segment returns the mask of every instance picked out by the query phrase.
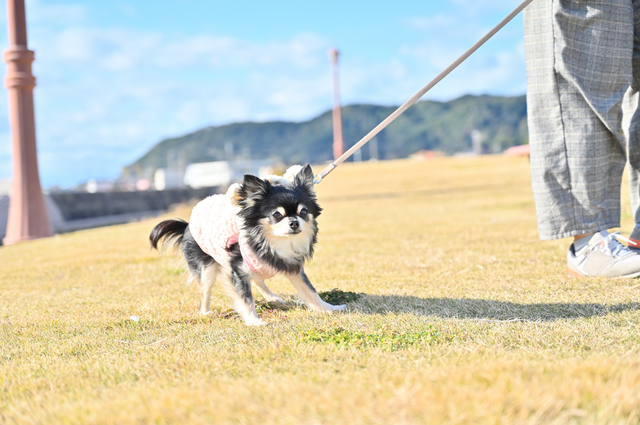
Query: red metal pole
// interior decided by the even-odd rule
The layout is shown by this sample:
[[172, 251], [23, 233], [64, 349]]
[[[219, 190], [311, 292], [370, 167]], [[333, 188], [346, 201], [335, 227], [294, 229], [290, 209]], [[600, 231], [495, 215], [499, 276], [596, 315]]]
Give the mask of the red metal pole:
[[39, 177], [37, 156], [33, 93], [36, 82], [31, 66], [35, 53], [27, 48], [26, 14], [24, 0], [8, 0], [8, 13], [9, 47], [4, 53], [4, 59], [7, 64], [7, 73], [4, 86], [8, 89], [10, 126], [11, 130], [13, 159], [13, 176], [6, 236], [2, 241], [6, 245], [53, 235], [46, 210]]
[[333, 79], [334, 100], [333, 115], [332, 113], [333, 121], [333, 132], [334, 136], [333, 149], [334, 161], [344, 153], [344, 148], [342, 130], [341, 109], [340, 100], [338, 72], [338, 63], [339, 51], [336, 49], [331, 49], [329, 53], [332, 61]]

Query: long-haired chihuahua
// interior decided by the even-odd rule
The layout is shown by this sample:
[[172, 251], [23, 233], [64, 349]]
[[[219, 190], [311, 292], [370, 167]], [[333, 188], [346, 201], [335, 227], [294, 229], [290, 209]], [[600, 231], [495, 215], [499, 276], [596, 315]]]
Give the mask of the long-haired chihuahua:
[[212, 195], [194, 206], [189, 223], [180, 219], [164, 221], [155, 226], [150, 235], [151, 246], [157, 249], [160, 241], [180, 248], [188, 266], [190, 279], [199, 282], [201, 296], [200, 313], [209, 314], [211, 290], [218, 276], [233, 300], [234, 309], [248, 325], [265, 325], [264, 321], [258, 317], [251, 289], [252, 281], [268, 302], [283, 302], [263, 282], [279, 273], [285, 275], [296, 289], [300, 297], [311, 310], [325, 312], [344, 310], [345, 305], [335, 306], [327, 303], [322, 300], [306, 275], [303, 268], [305, 262], [312, 257], [317, 239], [318, 227], [316, 219], [322, 211], [315, 196], [312, 168], [308, 165], [290, 167], [283, 177], [271, 176], [261, 179], [252, 175], [245, 175], [243, 181], [232, 185], [225, 195]]

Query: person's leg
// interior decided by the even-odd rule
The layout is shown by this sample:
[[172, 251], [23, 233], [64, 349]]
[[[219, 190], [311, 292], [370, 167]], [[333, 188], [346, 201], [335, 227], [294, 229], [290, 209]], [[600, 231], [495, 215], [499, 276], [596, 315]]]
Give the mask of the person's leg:
[[633, 47], [633, 17], [632, 0], [536, 0], [525, 12], [525, 44], [528, 84], [527, 98], [531, 151], [532, 182], [541, 239], [554, 239], [572, 236], [576, 237], [567, 254], [569, 274], [576, 276], [636, 277], [640, 275], [640, 255], [633, 253], [617, 241], [618, 235], [608, 233], [606, 229], [620, 226], [620, 189], [622, 173], [626, 161], [625, 140], [621, 132], [623, 99], [631, 83]]
[[552, 239], [589, 234], [613, 227], [620, 227], [620, 188], [622, 172], [625, 164], [624, 140], [621, 134], [621, 102], [631, 80], [631, 66], [633, 43], [633, 25], [631, 0], [535, 0], [525, 11], [525, 45], [528, 83], [527, 90], [528, 119], [531, 149], [532, 182], [541, 239]]
[[634, 215], [636, 226], [632, 232], [630, 238], [636, 245], [630, 244], [630, 248], [635, 249], [640, 249], [640, 106], [640, 12], [640, 0], [633, 0], [634, 40], [633, 53], [632, 82], [623, 105], [623, 128], [627, 137], [628, 149], [629, 177], [630, 194], [631, 204]]

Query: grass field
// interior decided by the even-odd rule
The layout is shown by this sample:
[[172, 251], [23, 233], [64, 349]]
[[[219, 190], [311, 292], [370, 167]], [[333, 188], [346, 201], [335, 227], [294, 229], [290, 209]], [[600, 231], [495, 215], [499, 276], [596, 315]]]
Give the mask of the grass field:
[[[312, 314], [297, 303], [292, 286], [276, 278], [268, 286], [289, 301], [285, 310], [261, 304], [259, 313], [269, 326], [250, 328], [228, 312], [228, 301], [219, 289], [214, 290], [211, 316], [199, 316], [197, 288], [184, 285], [183, 268], [175, 257], [150, 251], [147, 240], [150, 229], [160, 219], [69, 234], [0, 249], [0, 423], [127, 423], [394, 424], [417, 423], [640, 423], [640, 280], [567, 278], [565, 254], [569, 241], [538, 241], [527, 160], [494, 156], [471, 159], [449, 158], [426, 162], [399, 161], [342, 165], [317, 187], [321, 206], [319, 247], [306, 272], [321, 292], [337, 288], [351, 293], [346, 314]], [[622, 234], [629, 234], [633, 224], [625, 185]], [[189, 218], [187, 208], [168, 215]]]

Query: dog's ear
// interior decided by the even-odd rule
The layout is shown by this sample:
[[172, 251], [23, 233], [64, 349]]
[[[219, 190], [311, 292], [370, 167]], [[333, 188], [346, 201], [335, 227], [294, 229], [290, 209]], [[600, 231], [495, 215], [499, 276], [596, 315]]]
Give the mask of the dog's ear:
[[294, 185], [305, 189], [311, 194], [315, 194], [314, 187], [314, 177], [312, 169], [310, 164], [305, 164], [307, 165], [303, 166], [295, 176], [294, 181]]
[[241, 188], [241, 184], [237, 183], [233, 183], [228, 189], [226, 195], [229, 200], [230, 204], [234, 207], [237, 208], [241, 207], [240, 203], [241, 199], [239, 192]]
[[268, 182], [263, 180], [256, 176], [246, 174], [248, 175], [244, 175], [244, 179], [238, 191], [239, 204], [244, 207], [249, 207], [253, 205], [257, 199], [259, 199], [267, 193], [271, 186]]
[[299, 165], [294, 165], [288, 168], [283, 176], [283, 178], [287, 180], [292, 184], [294, 184], [295, 176], [302, 170], [303, 166]]

